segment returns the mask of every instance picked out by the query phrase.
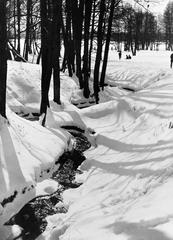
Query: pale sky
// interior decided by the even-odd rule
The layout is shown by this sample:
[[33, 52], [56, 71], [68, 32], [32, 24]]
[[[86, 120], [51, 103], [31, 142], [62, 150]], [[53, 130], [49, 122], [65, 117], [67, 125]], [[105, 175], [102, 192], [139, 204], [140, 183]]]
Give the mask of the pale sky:
[[163, 13], [168, 2], [170, 1], [171, 3], [171, 0], [155, 0], [152, 2], [157, 2], [155, 3], [150, 3], [149, 6], [150, 11], [154, 12], [155, 13]]
[[[149, 3], [149, 8], [148, 9], [155, 14], [159, 14], [160, 12], [162, 15], [168, 2], [171, 1], [169, 2], [173, 1], [173, 0], [148, 0]], [[132, 4], [133, 5], [135, 4], [137, 7], [137, 3], [136, 5], [134, 0], [126, 0], [126, 2], [128, 2]], [[144, 5], [146, 6], [148, 5], [147, 2], [146, 4], [147, 0], [146, 1], [143, 0], [143, 2], [145, 2]], [[142, 0], [139, 1], [142, 2]]]

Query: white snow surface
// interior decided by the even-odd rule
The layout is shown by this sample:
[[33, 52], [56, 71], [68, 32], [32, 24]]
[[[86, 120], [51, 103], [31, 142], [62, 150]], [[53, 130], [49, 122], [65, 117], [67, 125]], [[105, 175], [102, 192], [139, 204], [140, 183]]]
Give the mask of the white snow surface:
[[[68, 136], [58, 127], [65, 125], [75, 125], [85, 129], [93, 144], [91, 148], [84, 153], [87, 159], [80, 167], [84, 174], [76, 176], [77, 181], [84, 182], [79, 188], [66, 190], [63, 195], [63, 203], [68, 210], [67, 214], [58, 214], [47, 217], [48, 225], [44, 233], [36, 239], [41, 240], [98, 240], [169, 240], [173, 239], [173, 128], [173, 70], [169, 68], [169, 58], [170, 52], [160, 51], [156, 52], [142, 51], [130, 60], [125, 60], [124, 52], [122, 60], [118, 61], [118, 53], [110, 50], [106, 80], [111, 86], [106, 87], [104, 92], [100, 93], [101, 104], [80, 110], [70, 104], [71, 96], [75, 94], [75, 82], [74, 89], [70, 88], [72, 80], [65, 76], [63, 77], [69, 87], [67, 99], [65, 93], [67, 89], [63, 88], [63, 106], [59, 109], [52, 103], [47, 120], [47, 129], [43, 128], [38, 124], [22, 119], [9, 111], [8, 117], [9, 123], [1, 119], [1, 148], [9, 149], [6, 153], [7, 157], [1, 156], [1, 169], [6, 185], [0, 185], [2, 191], [1, 200], [8, 188], [10, 192], [14, 191], [13, 185], [17, 185], [19, 189], [23, 187], [21, 180], [27, 182], [29, 187], [35, 177], [39, 175], [41, 170], [49, 165], [53, 167], [54, 162], [67, 145]], [[9, 105], [12, 110], [16, 110], [16, 102], [9, 98]], [[47, 192], [52, 192], [56, 187], [54, 182], [46, 187]], [[40, 91], [33, 81], [34, 97]], [[8, 177], [7, 166], [13, 173], [13, 181]], [[28, 105], [20, 100], [23, 109], [31, 110]], [[94, 129], [96, 133], [92, 138], [90, 134], [90, 129]], [[14, 93], [21, 87], [14, 84]], [[132, 89], [136, 92], [124, 90], [123, 87]], [[15, 63], [16, 71], [19, 72], [19, 66]], [[21, 199], [19, 202], [24, 204], [27, 200]], [[34, 101], [39, 103], [37, 95]], [[32, 190], [28, 192], [28, 196], [32, 195]], [[33, 66], [32, 74], [36, 77]], [[28, 79], [35, 80], [29, 77], [31, 73], [28, 73]], [[25, 162], [22, 167], [18, 167], [20, 158], [20, 166]], [[12, 169], [12, 161], [15, 167]], [[25, 92], [25, 87], [21, 90]]]
[[[172, 69], [169, 69], [169, 53], [162, 51], [160, 52], [140, 52], [137, 57], [129, 61], [124, 59], [117, 61], [116, 52], [111, 52], [109, 58], [109, 64], [107, 72], [107, 82], [116, 87], [108, 87], [100, 94], [102, 104], [94, 106], [78, 111], [86, 126], [93, 128], [96, 132], [96, 141], [97, 147], [92, 147], [84, 153], [88, 160], [82, 164], [81, 169], [84, 173], [75, 179], [84, 182], [79, 188], [65, 191], [63, 195], [65, 206], [69, 206], [67, 214], [58, 214], [47, 218], [48, 224], [46, 231], [37, 240], [53, 240], [57, 239], [64, 240], [68, 239], [75, 240], [93, 240], [97, 239], [106, 240], [173, 240], [173, 163], [172, 159], [173, 155], [173, 136], [172, 125], [173, 117], [172, 113], [173, 99], [173, 74]], [[124, 86], [138, 91], [132, 92], [123, 89]]]

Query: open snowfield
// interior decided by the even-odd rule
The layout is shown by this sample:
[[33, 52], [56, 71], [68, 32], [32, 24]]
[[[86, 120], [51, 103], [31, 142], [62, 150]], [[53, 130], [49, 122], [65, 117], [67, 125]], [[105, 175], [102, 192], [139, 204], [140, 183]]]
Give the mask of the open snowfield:
[[[47, 120], [47, 129], [43, 129], [38, 123], [32, 123], [17, 116], [9, 110], [8, 112], [9, 124], [1, 118], [0, 133], [0, 176], [4, 176], [0, 183], [0, 188], [4, 190], [0, 194], [0, 202], [15, 191], [19, 193], [13, 204], [0, 205], [0, 214], [1, 224], [24, 204], [36, 194], [35, 186], [41, 179], [37, 177], [43, 170], [54, 166], [56, 159], [69, 145], [69, 135], [58, 127], [73, 124], [84, 129], [94, 129], [96, 133], [94, 137], [90, 137], [90, 131], [85, 131], [92, 142], [92, 147], [84, 153], [87, 159], [80, 168], [84, 173], [76, 177], [77, 181], [84, 182], [79, 188], [67, 190], [63, 193], [64, 204], [68, 209], [67, 214], [59, 214], [48, 217], [48, 225], [46, 230], [37, 240], [116, 240], [173, 240], [173, 112], [173, 70], [169, 66], [169, 60], [170, 52], [160, 51], [154, 51], [140, 52], [130, 60], [125, 60], [125, 52], [119, 62], [117, 51], [110, 51], [106, 81], [110, 86], [106, 87], [104, 92], [100, 92], [101, 104], [80, 110], [70, 104], [71, 96], [75, 96], [76, 88], [75, 82], [64, 75], [62, 77], [62, 96], [63, 106], [59, 108], [53, 104]], [[38, 112], [40, 99], [39, 92], [40, 71], [39, 66], [9, 62], [8, 86], [7, 97], [9, 107], [14, 111], [21, 112]], [[34, 185], [33, 190], [22, 197], [21, 191], [25, 185], [29, 186]], [[1, 230], [5, 236], [10, 235]], [[135, 90], [134, 92], [127, 90], [127, 88]]]

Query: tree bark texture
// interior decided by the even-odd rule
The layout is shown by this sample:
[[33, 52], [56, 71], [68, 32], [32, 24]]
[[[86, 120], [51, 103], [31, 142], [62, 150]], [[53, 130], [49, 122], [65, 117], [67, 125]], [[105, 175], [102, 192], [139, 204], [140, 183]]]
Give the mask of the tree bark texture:
[[93, 85], [95, 98], [97, 105], [99, 102], [99, 74], [100, 64], [102, 52], [102, 48], [103, 34], [102, 30], [103, 26], [104, 15], [105, 11], [105, 0], [101, 0], [100, 3], [100, 12], [98, 25], [97, 34], [97, 50], [95, 63], [94, 72], [94, 81]]
[[85, 0], [85, 14], [84, 31], [84, 49], [83, 64], [84, 82], [84, 97], [88, 98], [90, 94], [89, 85], [88, 81], [89, 81], [90, 72], [89, 67], [89, 38], [90, 22], [91, 16], [92, 4], [92, 0], [88, 1], [89, 0]]
[[6, 18], [6, 0], [1, 0], [0, 3], [0, 114], [4, 117], [6, 117], [6, 88], [7, 70], [7, 59], [6, 55], [7, 45], [7, 37]]
[[[112, 24], [114, 11], [115, 5], [115, 0], [111, 0], [110, 13], [108, 21], [108, 26], [107, 33], [106, 42], [104, 56], [103, 62], [101, 75], [100, 80], [100, 85], [102, 88], [103, 91], [104, 89], [104, 84], [106, 71], [108, 56], [109, 51], [109, 47], [110, 43], [111, 35]], [[120, 2], [116, 3], [119, 4], [119, 3]]]

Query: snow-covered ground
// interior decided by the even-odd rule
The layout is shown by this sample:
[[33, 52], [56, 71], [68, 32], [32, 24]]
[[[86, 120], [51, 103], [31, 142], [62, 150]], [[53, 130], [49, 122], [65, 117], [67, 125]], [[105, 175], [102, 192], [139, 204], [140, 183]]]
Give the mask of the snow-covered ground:
[[[5, 185], [0, 178], [0, 187], [4, 189], [0, 195], [0, 201], [15, 189], [22, 189], [24, 181], [36, 185], [37, 179], [41, 171], [53, 166], [57, 158], [68, 145], [69, 136], [58, 127], [64, 124], [73, 124], [88, 130], [88, 135], [93, 143], [91, 148], [84, 153], [87, 159], [80, 168], [84, 173], [76, 177], [77, 181], [84, 182], [79, 188], [67, 190], [63, 193], [64, 204], [69, 211], [65, 214], [58, 214], [47, 217], [48, 225], [45, 232], [37, 240], [53, 240], [57, 239], [66, 240], [94, 240], [98, 239], [105, 240], [173, 240], [173, 128], [173, 71], [169, 66], [169, 58], [170, 52], [161, 51], [155, 52], [141, 52], [130, 60], [125, 60], [125, 52], [119, 62], [117, 51], [110, 51], [106, 81], [110, 86], [106, 87], [104, 92], [100, 92], [101, 104], [80, 110], [70, 104], [71, 96], [75, 96], [76, 86], [74, 81], [63, 75], [62, 79], [63, 89], [63, 107], [58, 109], [53, 103], [47, 119], [47, 129], [43, 129], [38, 123], [32, 123], [17, 116], [9, 110], [8, 115], [9, 123], [4, 123], [2, 118], [0, 132], [1, 140], [0, 144], [1, 162], [0, 169]], [[13, 111], [23, 112], [33, 110], [37, 112], [39, 108], [39, 82], [40, 78], [39, 67], [9, 62], [8, 91], [7, 94], [8, 104]], [[15, 211], [12, 205], [8, 208], [9, 214], [6, 218], [6, 211], [1, 207], [1, 216], [5, 219]], [[94, 129], [96, 133], [94, 137], [90, 137], [90, 128]], [[16, 199], [16, 207], [19, 202], [23, 204], [27, 201]], [[134, 92], [126, 90], [127, 88], [135, 90]], [[19, 83], [23, 82], [23, 86]]]

